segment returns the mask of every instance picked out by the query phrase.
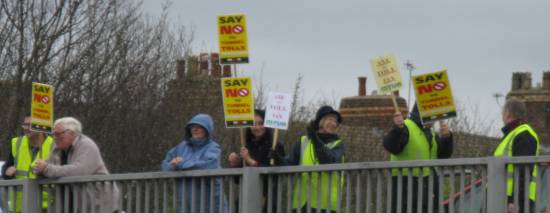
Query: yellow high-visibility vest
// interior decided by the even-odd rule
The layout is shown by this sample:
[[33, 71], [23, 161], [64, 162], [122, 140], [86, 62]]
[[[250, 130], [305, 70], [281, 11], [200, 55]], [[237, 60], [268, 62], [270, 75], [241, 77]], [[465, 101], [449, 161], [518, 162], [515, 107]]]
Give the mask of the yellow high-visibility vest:
[[[428, 160], [437, 159], [438, 148], [437, 143], [435, 139], [435, 134], [432, 130], [432, 136], [431, 141], [428, 141], [423, 131], [418, 126], [415, 122], [407, 118], [404, 123], [409, 133], [408, 139], [408, 143], [400, 153], [396, 155], [392, 154], [390, 156], [390, 161], [418, 160]], [[422, 176], [428, 176], [430, 173], [430, 168], [422, 168]], [[413, 176], [420, 177], [420, 168], [413, 168]], [[409, 174], [409, 168], [404, 168], [401, 174], [405, 176]], [[399, 169], [392, 169], [392, 176], [398, 176]]]
[[[39, 151], [33, 157], [32, 154], [30, 144], [28, 139], [25, 135], [21, 137], [17, 137], [12, 139], [11, 143], [12, 147], [12, 153], [14, 160], [14, 165], [16, 169], [15, 179], [36, 179], [36, 174], [32, 173], [32, 168], [35, 164], [38, 159], [45, 160], [49, 157], [53, 144], [53, 138], [49, 136], [46, 137]], [[21, 212], [22, 196], [22, 192], [17, 192], [16, 197], [15, 212]], [[48, 194], [44, 191], [42, 194], [42, 208], [47, 208], [48, 204], [47, 202], [48, 198]], [[9, 208], [13, 210], [13, 207]]]
[[[537, 143], [535, 156], [539, 156], [539, 147], [540, 141], [535, 131], [527, 124], [522, 124], [511, 131], [507, 135], [501, 142], [498, 146], [494, 153], [494, 157], [499, 157], [503, 156], [512, 157], [513, 151], [512, 149], [514, 140], [516, 136], [526, 131], [534, 137]], [[507, 164], [507, 196], [512, 196], [514, 189], [514, 164]], [[535, 179], [537, 175], [537, 168], [536, 163], [533, 168], [531, 180], [529, 186], [529, 199], [535, 202], [536, 198], [536, 184]]]
[[[295, 209], [303, 207], [307, 203], [308, 187], [311, 180], [310, 191], [311, 200], [310, 205], [313, 209], [318, 207], [322, 209], [336, 211], [338, 198], [338, 190], [341, 190], [344, 184], [343, 177], [340, 173], [333, 173], [331, 177], [330, 172], [313, 172], [309, 173], [301, 173], [301, 184], [295, 184], [293, 194], [293, 208]], [[302, 136], [300, 142], [301, 148], [301, 156], [300, 165], [305, 166], [320, 165], [315, 155], [314, 147], [310, 140], [306, 136]], [[329, 149], [334, 147], [341, 143], [341, 139], [324, 145]], [[319, 206], [317, 196], [321, 196], [321, 202]], [[340, 186], [338, 183], [338, 177], [341, 177], [340, 182]], [[341, 162], [343, 163], [345, 157], [342, 157]], [[329, 189], [330, 191], [330, 197], [326, 197], [329, 195]], [[319, 184], [319, 175], [321, 175]], [[329, 187], [329, 178], [330, 180], [330, 189]], [[318, 190], [320, 186], [320, 191]]]

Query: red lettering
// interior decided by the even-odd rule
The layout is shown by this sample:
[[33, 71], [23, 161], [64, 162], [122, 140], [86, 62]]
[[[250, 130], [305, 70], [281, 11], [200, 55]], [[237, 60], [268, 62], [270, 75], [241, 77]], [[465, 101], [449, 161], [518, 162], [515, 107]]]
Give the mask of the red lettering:
[[432, 92], [432, 85], [423, 85], [418, 87], [418, 91], [419, 95], [423, 95], [422, 94], [427, 92], [430, 93]]
[[34, 94], [34, 102], [42, 102], [42, 100], [43, 96], [39, 94]]
[[239, 93], [237, 89], [226, 89], [225, 92], [225, 96], [228, 97], [238, 97], [239, 95]]
[[220, 26], [220, 34], [232, 34], [232, 26]]

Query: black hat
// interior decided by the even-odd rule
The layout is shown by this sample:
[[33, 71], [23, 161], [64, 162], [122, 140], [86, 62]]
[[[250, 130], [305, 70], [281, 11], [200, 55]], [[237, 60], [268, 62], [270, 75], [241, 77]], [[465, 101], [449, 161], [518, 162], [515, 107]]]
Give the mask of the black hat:
[[342, 118], [340, 114], [340, 113], [335, 110], [330, 106], [323, 106], [319, 108], [316, 114], [315, 120], [314, 121], [317, 125], [317, 127], [319, 123], [322, 118], [323, 117], [329, 114], [333, 114], [337, 116], [337, 119], [338, 123], [342, 123]]

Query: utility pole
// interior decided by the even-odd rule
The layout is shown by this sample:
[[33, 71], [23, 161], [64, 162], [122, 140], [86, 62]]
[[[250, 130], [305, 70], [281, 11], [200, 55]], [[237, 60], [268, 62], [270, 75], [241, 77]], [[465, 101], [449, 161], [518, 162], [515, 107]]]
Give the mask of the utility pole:
[[408, 61], [404, 64], [406, 68], [409, 72], [409, 81], [408, 79], [409, 87], [408, 91], [407, 104], [409, 108], [411, 106], [410, 99], [411, 87], [412, 71], [416, 69], [416, 68], [413, 63], [409, 60], [406, 60]]

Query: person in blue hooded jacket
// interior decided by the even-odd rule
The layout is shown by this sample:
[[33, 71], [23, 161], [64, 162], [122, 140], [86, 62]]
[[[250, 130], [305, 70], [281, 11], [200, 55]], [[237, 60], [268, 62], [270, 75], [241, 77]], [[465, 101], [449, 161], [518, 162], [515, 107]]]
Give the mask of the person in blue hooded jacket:
[[[184, 140], [169, 151], [166, 156], [161, 165], [163, 171], [180, 171], [193, 170], [216, 169], [221, 169], [220, 160], [221, 149], [219, 145], [213, 140], [214, 126], [212, 118], [206, 114], [198, 114], [191, 119], [187, 124], [185, 128], [185, 136]], [[215, 178], [214, 183], [214, 209], [210, 211], [210, 179], [205, 177], [204, 182], [208, 184], [201, 184], [202, 180], [197, 180], [193, 181], [189, 179], [179, 181], [177, 185], [178, 189], [178, 197], [180, 200], [178, 207], [178, 212], [206, 212], [227, 213], [227, 205], [220, 190], [221, 178]], [[201, 191], [205, 193], [201, 197]], [[206, 199], [203, 203], [200, 199]], [[200, 211], [202, 207], [205, 211]], [[200, 186], [205, 187], [203, 190]]]

